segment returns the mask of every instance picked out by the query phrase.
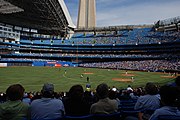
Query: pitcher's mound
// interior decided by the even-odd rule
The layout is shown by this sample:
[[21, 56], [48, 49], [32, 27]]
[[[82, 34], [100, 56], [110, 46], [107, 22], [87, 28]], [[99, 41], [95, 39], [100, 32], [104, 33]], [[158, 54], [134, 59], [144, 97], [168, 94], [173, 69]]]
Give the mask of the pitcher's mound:
[[130, 79], [120, 78], [112, 78], [112, 80], [123, 82], [134, 82]]

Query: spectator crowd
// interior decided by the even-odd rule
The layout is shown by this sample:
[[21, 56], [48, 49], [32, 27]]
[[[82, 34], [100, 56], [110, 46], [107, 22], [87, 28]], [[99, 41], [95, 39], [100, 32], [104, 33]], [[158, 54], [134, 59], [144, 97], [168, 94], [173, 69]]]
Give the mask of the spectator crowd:
[[[95, 92], [89, 91], [84, 91], [82, 85], [73, 85], [70, 89], [66, 94], [63, 93], [59, 94], [54, 91], [54, 85], [50, 83], [45, 83], [42, 87], [41, 92], [34, 93], [26, 93], [24, 87], [19, 84], [14, 84], [9, 86], [6, 91], [3, 95], [1, 93], [0, 114], [0, 120], [20, 120], [23, 118], [37, 120], [43, 120], [47, 119], [52, 120], [66, 118], [66, 116], [82, 116], [89, 115], [106, 114], [121, 113], [121, 119], [130, 120], [158, 120], [158, 117], [162, 115], [169, 115], [180, 116], [180, 96], [179, 92], [180, 88], [180, 76], [178, 76], [173, 83], [168, 84], [160, 87], [153, 83], [149, 82], [144, 86], [146, 87], [133, 88], [129, 85], [126, 89], [118, 90], [114, 85], [111, 89], [108, 85], [104, 83], [98, 85]], [[135, 116], [131, 116], [132, 110], [138, 114]], [[130, 109], [131, 113], [127, 114], [123, 114], [124, 112], [129, 110]]]
[[155, 71], [153, 72], [157, 71], [170, 70], [180, 70], [180, 61], [178, 60], [143, 60], [141, 61], [128, 61], [112, 62], [108, 62], [88, 63], [80, 64], [80, 66], [85, 67], [103, 68], [118, 69], [123, 69], [136, 70], [151, 71]]

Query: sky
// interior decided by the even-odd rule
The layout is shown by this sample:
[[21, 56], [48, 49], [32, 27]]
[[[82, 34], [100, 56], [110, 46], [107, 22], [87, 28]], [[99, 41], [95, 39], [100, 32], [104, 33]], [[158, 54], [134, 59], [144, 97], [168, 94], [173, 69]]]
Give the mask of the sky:
[[[96, 26], [99, 27], [108, 26], [127, 25], [133, 25], [152, 24], [159, 20], [164, 20], [166, 19], [175, 17], [180, 16], [180, 0], [96, 0]], [[72, 18], [74, 24], [76, 25], [77, 23], [79, 0], [64, 0], [67, 7]]]

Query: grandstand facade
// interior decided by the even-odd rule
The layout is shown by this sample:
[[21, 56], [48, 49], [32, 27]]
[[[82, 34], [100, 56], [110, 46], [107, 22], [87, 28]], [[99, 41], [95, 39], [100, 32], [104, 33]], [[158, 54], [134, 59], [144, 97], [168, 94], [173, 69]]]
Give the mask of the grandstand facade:
[[[89, 28], [85, 28], [75, 29], [69, 16], [64, 3], [50, 0], [45, 4], [42, 2], [29, 1], [23, 0], [27, 3], [29, 2], [30, 6], [36, 6], [34, 10], [32, 10], [19, 1], [14, 1], [8, 0], [9, 3], [18, 5], [18, 8], [25, 9], [27, 13], [23, 13], [23, 10], [11, 15], [11, 13], [1, 13], [0, 26], [0, 54], [1, 58], [0, 63], [4, 63], [8, 66], [20, 65], [24, 66], [55, 66], [55, 64], [61, 64], [64, 66], [98, 67], [104, 68], [127, 69], [137, 70], [156, 71], [172, 70], [179, 71], [180, 67], [180, 18], [178, 17], [160, 21], [153, 25], [136, 25], [116, 26]], [[46, 13], [40, 10], [42, 7], [44, 11], [47, 8], [52, 10], [47, 14], [54, 17], [52, 21], [46, 16], [42, 15]], [[31, 17], [27, 17], [30, 13], [34, 16]], [[20, 15], [17, 20], [13, 19]], [[10, 16], [12, 19], [6, 20]], [[21, 21], [25, 19], [26, 19], [22, 24]], [[60, 13], [56, 11], [60, 9]]]

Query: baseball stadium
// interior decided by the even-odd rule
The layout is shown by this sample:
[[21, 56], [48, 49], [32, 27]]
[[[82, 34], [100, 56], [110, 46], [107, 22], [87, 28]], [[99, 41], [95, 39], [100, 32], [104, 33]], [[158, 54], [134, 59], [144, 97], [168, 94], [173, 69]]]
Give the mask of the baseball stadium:
[[[0, 0], [0, 84], [1, 102], [4, 102], [2, 98], [5, 94], [8, 87], [14, 84], [19, 84], [23, 86], [26, 93], [32, 97], [37, 93], [41, 93], [42, 86], [46, 83], [53, 83], [56, 94], [60, 94], [61, 98], [66, 95], [72, 86], [77, 85], [81, 85], [85, 91], [95, 93], [97, 86], [103, 83], [108, 85], [109, 90], [116, 88], [116, 91], [127, 92], [129, 88], [133, 88], [132, 92], [139, 88], [143, 89], [150, 82], [156, 85], [157, 89], [166, 84], [173, 84], [180, 74], [180, 16], [177, 16], [160, 20], [158, 19], [153, 24], [131, 25], [121, 25], [100, 27], [96, 26], [96, 0], [79, 0], [79, 8], [77, 20], [77, 27], [73, 22], [67, 6], [64, 0]], [[119, 120], [124, 119], [124, 114], [120, 114]], [[98, 120], [92, 117], [90, 120]], [[132, 113], [140, 113], [135, 111]], [[36, 120], [40, 119], [32, 119]]]

